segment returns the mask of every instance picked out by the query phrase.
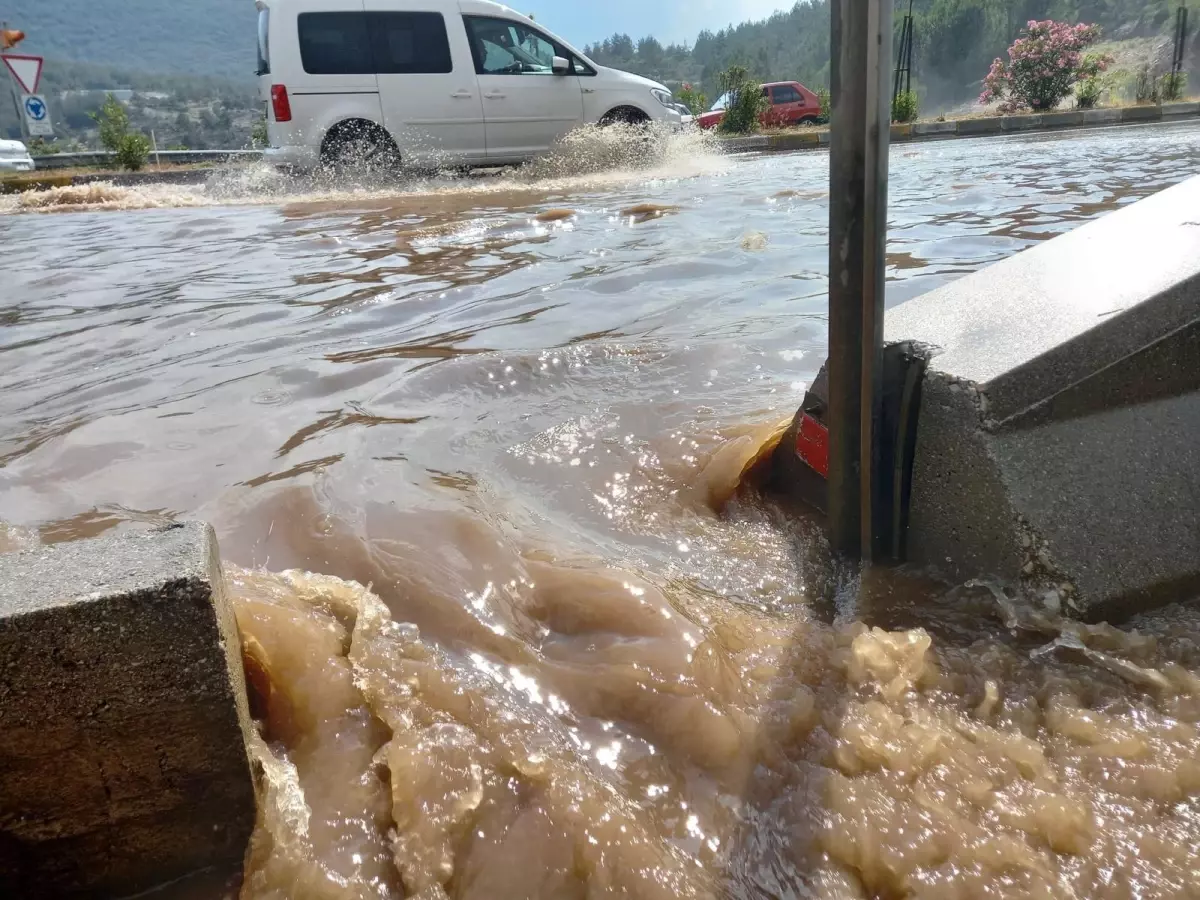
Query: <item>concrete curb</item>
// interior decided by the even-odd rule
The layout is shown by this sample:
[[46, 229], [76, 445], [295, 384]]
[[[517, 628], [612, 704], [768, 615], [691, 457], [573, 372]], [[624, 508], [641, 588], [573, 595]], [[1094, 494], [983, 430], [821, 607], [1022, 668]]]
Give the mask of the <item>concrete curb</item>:
[[147, 184], [164, 184], [195, 185], [204, 183], [214, 173], [225, 171], [221, 166], [212, 168], [167, 170], [152, 172], [102, 172], [71, 175], [52, 172], [40, 175], [36, 174], [0, 181], [0, 195], [21, 193], [105, 182], [126, 187]]
[[[891, 125], [891, 141], [895, 143], [1041, 131], [1106, 127], [1125, 124], [1142, 124], [1159, 121], [1175, 121], [1200, 116], [1200, 102], [1180, 102], [1160, 105], [992, 117]], [[731, 153], [768, 152], [790, 152], [829, 146], [829, 129], [726, 138], [721, 139], [722, 148]]]
[[908, 543], [910, 562], [939, 567], [960, 581], [986, 573], [1042, 592], [1049, 608], [1068, 607], [1089, 620], [1123, 616], [1194, 595], [1200, 588], [1200, 521], [1188, 499], [1200, 495], [1200, 230], [1195, 223], [1200, 197], [1200, 175], [887, 311], [887, 339], [936, 348], [923, 382], [913, 468]]
[[226, 596], [215, 535], [205, 523], [186, 523], [144, 532], [130, 533], [0, 555], [0, 893], [6, 897], [127, 896], [207, 868], [234, 873], [240, 866], [255, 819], [255, 795], [246, 739], [252, 727], [245, 690], [240, 638]]
[[[238, 161], [255, 161], [262, 158], [262, 152], [255, 150], [185, 150], [181, 151], [161, 151], [151, 154], [151, 161], [159, 160], [172, 164], [223, 163]], [[37, 171], [79, 167], [106, 166], [113, 164], [114, 154], [108, 151], [85, 151], [76, 153], [60, 153], [35, 157], [35, 166]]]

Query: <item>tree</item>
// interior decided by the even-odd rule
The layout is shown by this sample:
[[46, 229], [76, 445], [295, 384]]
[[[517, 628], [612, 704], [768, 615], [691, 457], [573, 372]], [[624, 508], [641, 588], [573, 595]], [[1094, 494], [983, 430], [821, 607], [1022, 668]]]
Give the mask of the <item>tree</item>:
[[1027, 24], [1025, 34], [1014, 42], [1008, 51], [1009, 61], [997, 57], [984, 81], [984, 90], [978, 99], [980, 103], [986, 104], [1001, 100], [1000, 111], [1007, 114], [1027, 107], [1037, 111], [1052, 110], [1071, 93], [1075, 83], [1094, 77], [1111, 63], [1111, 57], [1095, 54], [1085, 57], [1083, 51], [1100, 39], [1100, 28], [1095, 25], [1071, 25], [1050, 20], [1038, 21], [1031, 20]]
[[98, 124], [100, 144], [106, 149], [115, 153], [119, 148], [124, 137], [129, 131], [129, 118], [125, 107], [109, 93], [99, 113], [89, 113], [89, 117]]

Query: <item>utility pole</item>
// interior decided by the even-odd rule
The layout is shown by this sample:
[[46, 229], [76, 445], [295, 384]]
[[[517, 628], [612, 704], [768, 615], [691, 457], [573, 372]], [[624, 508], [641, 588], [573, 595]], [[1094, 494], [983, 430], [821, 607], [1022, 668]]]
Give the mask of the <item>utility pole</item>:
[[831, 31], [830, 254], [829, 275], [829, 532], [834, 551], [871, 560], [878, 525], [876, 511], [882, 493], [877, 470], [880, 457], [880, 436], [890, 110], [887, 100], [893, 33], [892, 0], [833, 0]]
[[914, 20], [912, 11], [913, 7], [913, 0], [909, 0], [908, 12], [903, 21], [892, 95], [893, 105], [901, 92], [911, 92], [911, 77], [913, 46], [913, 32]]
[[1177, 11], [1174, 47], [1171, 75], [1171, 87], [1176, 95], [1180, 94], [1182, 72], [1185, 59], [1188, 12], [1187, 6], [1181, 3]]

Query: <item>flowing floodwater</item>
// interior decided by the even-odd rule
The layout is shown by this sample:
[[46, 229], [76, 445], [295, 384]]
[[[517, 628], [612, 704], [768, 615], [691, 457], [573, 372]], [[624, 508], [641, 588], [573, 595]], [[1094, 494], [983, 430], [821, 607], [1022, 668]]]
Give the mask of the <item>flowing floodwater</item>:
[[[828, 560], [817, 521], [738, 484], [820, 366], [825, 348], [827, 154], [722, 158], [699, 139], [676, 139], [630, 167], [582, 137], [552, 165], [491, 178], [433, 179], [390, 190], [287, 183], [257, 167], [192, 188], [99, 186], [7, 200], [0, 233], [0, 550], [189, 517], [211, 520], [220, 538], [260, 729], [260, 817], [240, 891], [244, 898], [1010, 898], [1200, 898], [1200, 611], [1183, 604], [1117, 628], [1071, 625], [990, 584], [944, 585], [929, 573], [856, 571]], [[888, 302], [895, 304], [1185, 178], [1200, 166], [1200, 127], [1190, 125], [893, 147]]]

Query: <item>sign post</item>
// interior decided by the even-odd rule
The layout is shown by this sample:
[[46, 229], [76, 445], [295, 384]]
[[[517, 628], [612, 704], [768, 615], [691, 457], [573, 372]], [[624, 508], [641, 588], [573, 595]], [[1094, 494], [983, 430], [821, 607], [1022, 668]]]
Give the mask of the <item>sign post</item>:
[[38, 93], [44, 62], [43, 57], [20, 54], [2, 53], [0, 57], [9, 72], [14, 103], [25, 140], [35, 137], [54, 137], [54, 132], [45, 96]]

